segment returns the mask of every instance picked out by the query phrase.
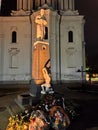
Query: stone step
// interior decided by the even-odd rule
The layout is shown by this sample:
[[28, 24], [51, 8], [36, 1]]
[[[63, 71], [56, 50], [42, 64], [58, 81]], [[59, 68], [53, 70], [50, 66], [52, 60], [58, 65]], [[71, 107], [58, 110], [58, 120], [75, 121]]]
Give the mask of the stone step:
[[15, 99], [12, 103], [11, 102], [7, 108], [11, 116], [13, 116], [23, 111], [25, 109], [21, 107], [20, 106]]

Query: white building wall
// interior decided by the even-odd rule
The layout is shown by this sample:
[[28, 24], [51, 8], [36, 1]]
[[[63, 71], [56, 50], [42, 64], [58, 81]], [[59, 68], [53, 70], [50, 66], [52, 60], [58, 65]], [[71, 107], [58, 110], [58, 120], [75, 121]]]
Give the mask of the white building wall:
[[[81, 71], [81, 67], [85, 68], [84, 64], [83, 64], [85, 61], [85, 59], [83, 59], [83, 54], [84, 56], [83, 51], [84, 49], [82, 45], [84, 40], [84, 35], [83, 37], [84, 33], [83, 30], [84, 26], [83, 23], [84, 21], [82, 16], [62, 16], [61, 25], [61, 80], [64, 81], [69, 81], [67, 80], [71, 81], [71, 80], [73, 81], [80, 80], [82, 79], [81, 74], [82, 73], [78, 73], [77, 70], [80, 69]], [[68, 32], [71, 31], [73, 32], [73, 42], [71, 43], [69, 43], [68, 38]]]
[[[57, 11], [53, 11], [49, 9], [47, 9], [46, 11], [45, 9], [45, 14], [47, 21], [48, 32], [49, 38], [45, 41], [48, 42], [50, 47], [51, 65], [51, 71], [52, 81], [71, 81], [82, 80], [83, 77], [82, 77], [81, 73], [77, 72], [78, 68], [80, 71], [82, 66], [85, 70], [85, 55], [84, 34], [84, 21], [83, 16], [76, 15], [72, 15], [75, 13], [71, 12], [69, 16], [68, 13], [63, 14], [67, 16], [61, 16], [63, 15], [57, 13]], [[34, 21], [37, 14], [39, 14], [39, 11], [35, 11], [31, 16], [18, 16], [12, 17], [14, 16], [6, 17], [0, 17], [0, 81], [15, 81], [13, 82], [22, 81], [29, 81], [32, 77], [32, 66], [33, 58], [32, 60], [33, 54], [33, 45], [36, 40], [36, 28], [35, 23]], [[17, 41], [16, 43], [12, 43], [12, 34], [13, 30], [17, 32]], [[68, 34], [69, 30], [73, 32], [73, 42], [69, 44], [68, 38]], [[10, 61], [13, 60], [13, 62]], [[14, 67], [11, 66], [13, 65]]]
[[[31, 76], [31, 69], [30, 71], [31, 59], [30, 57], [31, 53], [31, 43], [30, 24], [29, 17], [10, 17], [10, 19], [6, 17], [5, 17], [1, 20], [0, 18], [0, 22], [3, 22], [3, 31], [4, 39], [3, 41], [1, 40], [2, 43], [0, 44], [3, 44], [3, 55], [1, 60], [3, 61], [2, 64], [2, 80], [5, 81], [26, 81], [30, 80]], [[10, 66], [11, 62], [10, 58], [13, 54], [17, 61], [17, 62], [14, 60], [15, 63], [13, 64], [17, 63], [16, 67], [12, 67]], [[15, 31], [17, 32], [17, 41], [16, 43], [12, 43], [11, 38], [12, 40], [12, 32]]]

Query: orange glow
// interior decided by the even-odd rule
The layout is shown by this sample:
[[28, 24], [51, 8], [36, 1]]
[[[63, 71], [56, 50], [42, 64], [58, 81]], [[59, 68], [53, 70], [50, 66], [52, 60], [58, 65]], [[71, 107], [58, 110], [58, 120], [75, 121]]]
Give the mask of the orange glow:
[[37, 43], [34, 47], [33, 53], [32, 66], [32, 77], [34, 80], [36, 84], [42, 84], [44, 81], [44, 79], [43, 75], [42, 70], [44, 67], [44, 66], [48, 60], [49, 59], [50, 59], [49, 49], [49, 45], [48, 44], [44, 44], [44, 42], [39, 41], [39, 43]]
[[[98, 74], [92, 74], [91, 81], [93, 82], [98, 81]], [[86, 80], [89, 81], [89, 74], [86, 74]]]

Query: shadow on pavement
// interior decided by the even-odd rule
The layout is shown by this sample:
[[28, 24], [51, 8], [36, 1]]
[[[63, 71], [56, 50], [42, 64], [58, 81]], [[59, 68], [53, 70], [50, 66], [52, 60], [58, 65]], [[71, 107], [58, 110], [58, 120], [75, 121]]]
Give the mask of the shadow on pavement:
[[95, 129], [97, 126], [97, 129], [96, 130], [98, 130], [98, 109], [98, 105], [97, 104], [98, 100], [87, 100], [89, 101], [85, 100], [87, 101], [79, 101], [77, 102], [81, 105], [81, 109], [80, 116], [74, 120], [72, 122], [68, 129], [69, 130], [95, 130]]

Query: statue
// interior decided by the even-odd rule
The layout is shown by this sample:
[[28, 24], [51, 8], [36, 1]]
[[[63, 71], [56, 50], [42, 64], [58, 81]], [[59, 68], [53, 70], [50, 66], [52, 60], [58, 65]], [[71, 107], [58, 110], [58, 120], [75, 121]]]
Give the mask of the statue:
[[46, 92], [53, 93], [54, 93], [53, 88], [51, 86], [50, 81], [51, 83], [51, 78], [48, 72], [46, 67], [45, 66], [42, 70], [45, 81], [45, 83], [41, 85], [42, 90], [41, 93], [42, 94], [46, 94]]
[[44, 39], [45, 33], [45, 27], [47, 24], [46, 17], [44, 15], [44, 9], [41, 9], [40, 14], [36, 16], [35, 21], [35, 22], [37, 25], [37, 39], [42, 40]]

